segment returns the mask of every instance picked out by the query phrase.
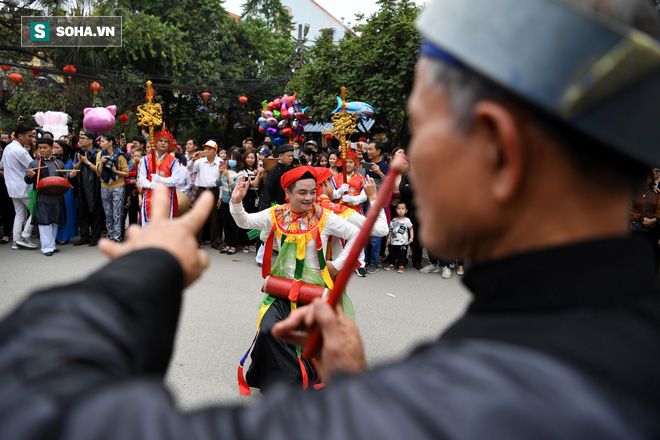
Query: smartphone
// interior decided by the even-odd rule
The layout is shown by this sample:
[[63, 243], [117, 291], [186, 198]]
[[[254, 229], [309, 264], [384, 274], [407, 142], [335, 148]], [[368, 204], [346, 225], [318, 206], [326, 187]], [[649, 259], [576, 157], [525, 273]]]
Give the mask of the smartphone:
[[372, 166], [373, 168], [374, 163], [370, 162], [362, 162], [361, 165], [361, 167], [367, 171], [371, 171]]

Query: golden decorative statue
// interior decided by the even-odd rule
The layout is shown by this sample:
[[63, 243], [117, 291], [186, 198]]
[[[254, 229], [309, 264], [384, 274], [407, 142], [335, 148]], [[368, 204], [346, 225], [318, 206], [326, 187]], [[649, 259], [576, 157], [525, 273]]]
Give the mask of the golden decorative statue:
[[[340, 138], [341, 152], [342, 163], [345, 163], [346, 157], [346, 150], [347, 148], [346, 137], [351, 135], [356, 130], [357, 119], [353, 113], [346, 111], [345, 94], [345, 87], [341, 87], [341, 102], [342, 100], [341, 110], [336, 113], [332, 116], [333, 125], [332, 129], [332, 133]], [[342, 166], [342, 174], [345, 182], [346, 180], [346, 167]]]

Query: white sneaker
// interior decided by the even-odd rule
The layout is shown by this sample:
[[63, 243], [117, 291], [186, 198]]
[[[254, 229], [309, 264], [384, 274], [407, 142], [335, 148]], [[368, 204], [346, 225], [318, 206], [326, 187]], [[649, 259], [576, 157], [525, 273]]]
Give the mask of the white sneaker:
[[429, 273], [439, 273], [440, 269], [439, 265], [435, 264], [428, 264], [428, 265], [420, 269], [419, 270], [420, 273], [428, 274]]
[[442, 275], [441, 275], [443, 279], [450, 279], [451, 277], [451, 270], [448, 266], [444, 266], [442, 269]]
[[13, 241], [12, 244], [12, 249], [14, 250], [18, 250], [19, 248], [19, 247], [16, 241]]
[[20, 239], [15, 242], [19, 246], [25, 247], [30, 249], [34, 249], [38, 246], [32, 242], [31, 242], [30, 238], [26, 238], [22, 237]]

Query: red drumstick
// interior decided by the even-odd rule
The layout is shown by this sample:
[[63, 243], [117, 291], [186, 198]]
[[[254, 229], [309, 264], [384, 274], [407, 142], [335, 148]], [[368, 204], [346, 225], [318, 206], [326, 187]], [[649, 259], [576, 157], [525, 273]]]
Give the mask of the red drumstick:
[[[365, 246], [371, 235], [371, 231], [380, 211], [384, 207], [395, 180], [400, 171], [397, 166], [391, 166], [389, 171], [378, 192], [375, 202], [371, 204], [367, 217], [358, 235], [355, 240], [347, 258], [335, 281], [334, 286], [326, 302], [334, 309], [338, 303], [352, 273], [361, 251]], [[322, 341], [321, 331], [317, 327], [313, 327], [302, 354], [305, 359], [310, 359], [317, 355], [320, 349]]]

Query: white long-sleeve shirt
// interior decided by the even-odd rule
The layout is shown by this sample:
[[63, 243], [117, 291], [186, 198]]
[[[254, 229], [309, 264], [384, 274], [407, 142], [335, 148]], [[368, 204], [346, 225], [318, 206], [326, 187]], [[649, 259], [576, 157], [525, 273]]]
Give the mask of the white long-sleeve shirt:
[[219, 167], [221, 159], [216, 155], [214, 160], [211, 164], [206, 157], [205, 157], [194, 162], [188, 162], [187, 169], [190, 174], [197, 173], [197, 177], [195, 183], [197, 187], [213, 188], [217, 187], [215, 183], [219, 175]]
[[[185, 177], [184, 173], [188, 174], [186, 170], [183, 166], [181, 166], [179, 160], [175, 160], [172, 169], [172, 175], [169, 177], [159, 177], [158, 181], [163, 183], [169, 187], [178, 187], [185, 186]], [[152, 189], [155, 187], [156, 182], [149, 181], [147, 171], [147, 157], [145, 156], [140, 162], [138, 175], [139, 183], [143, 188]], [[167, 153], [157, 158], [161, 161]]]
[[[328, 237], [333, 236], [343, 238], [347, 243], [345, 248], [332, 261], [334, 266], [338, 271], [342, 268], [353, 244], [353, 239], [359, 234], [359, 229], [354, 225], [330, 212], [325, 225], [320, 235], [324, 252], [327, 248]], [[256, 213], [248, 214], [244, 209], [242, 203], [236, 204], [230, 202], [230, 211], [236, 223], [240, 228], [249, 229], [271, 230], [273, 225], [271, 219], [271, 211], [275, 206]], [[317, 273], [321, 274], [315, 240], [311, 240], [307, 245], [306, 252], [306, 260], [309, 264]], [[293, 278], [295, 268], [290, 266], [288, 275]], [[279, 241], [276, 236], [277, 245], [280, 245]]]
[[8, 194], [10, 198], [27, 198], [30, 186], [24, 180], [28, 168], [32, 160], [30, 155], [18, 141], [14, 140], [6, 146], [3, 152], [3, 163], [5, 175], [5, 182]]
[[[384, 209], [381, 209], [375, 222], [370, 235], [372, 236], [383, 237], [388, 235], [389, 229]], [[345, 218], [346, 221], [354, 225], [360, 230], [364, 224], [366, 217], [354, 210], [353, 213]], [[332, 256], [339, 255], [341, 254], [343, 247], [341, 242], [338, 238], [331, 241], [332, 247]], [[364, 263], [364, 250], [363, 248], [359, 259], [360, 263]]]

